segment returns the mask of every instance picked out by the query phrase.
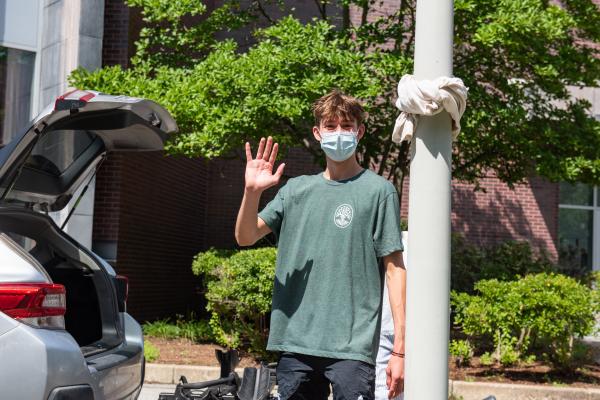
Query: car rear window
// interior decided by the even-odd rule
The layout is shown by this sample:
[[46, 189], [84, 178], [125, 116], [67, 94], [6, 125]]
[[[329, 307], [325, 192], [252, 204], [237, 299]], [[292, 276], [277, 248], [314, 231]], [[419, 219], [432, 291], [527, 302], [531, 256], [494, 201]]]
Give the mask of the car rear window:
[[36, 246], [37, 242], [33, 239], [13, 232], [6, 232], [6, 234], [18, 244], [26, 251], [29, 252]]
[[94, 141], [95, 135], [87, 131], [81, 130], [54, 130], [47, 133], [39, 139], [25, 164], [26, 167], [42, 171], [57, 176], [61, 175]]

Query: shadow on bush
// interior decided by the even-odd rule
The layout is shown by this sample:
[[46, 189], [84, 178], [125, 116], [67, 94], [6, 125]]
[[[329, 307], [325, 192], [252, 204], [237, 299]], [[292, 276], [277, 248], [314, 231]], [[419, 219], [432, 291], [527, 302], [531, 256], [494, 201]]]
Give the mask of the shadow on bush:
[[266, 351], [266, 341], [268, 337], [268, 323], [271, 307], [276, 261], [276, 248], [272, 247], [260, 248], [240, 251], [232, 250], [219, 250], [211, 249], [196, 256], [192, 266], [194, 274], [202, 276], [205, 286], [205, 295], [208, 303], [206, 308], [211, 314], [210, 325], [216, 341], [225, 347], [246, 350], [266, 358], [271, 358]]
[[546, 253], [535, 254], [528, 242], [508, 241], [495, 246], [481, 247], [470, 244], [460, 234], [452, 234], [451, 275], [451, 289], [460, 292], [473, 293], [475, 284], [480, 280], [489, 279], [496, 279], [502, 281], [513, 280], [531, 273], [552, 272], [558, 272], [559, 268], [550, 261]]

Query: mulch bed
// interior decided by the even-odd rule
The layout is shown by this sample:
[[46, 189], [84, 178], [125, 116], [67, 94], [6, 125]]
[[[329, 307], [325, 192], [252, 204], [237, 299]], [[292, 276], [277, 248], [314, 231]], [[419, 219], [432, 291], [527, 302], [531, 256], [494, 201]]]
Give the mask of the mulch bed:
[[[159, 357], [153, 363], [209, 366], [219, 367], [215, 354], [215, 350], [224, 348], [215, 344], [204, 344], [196, 343], [187, 339], [166, 339], [151, 337], [146, 337], [145, 340], [151, 342], [159, 351]], [[257, 362], [252, 356], [242, 353], [240, 356], [240, 363], [237, 367], [253, 367], [257, 366]]]
[[[469, 367], [456, 367], [452, 361], [449, 365], [449, 374], [451, 379], [467, 381], [481, 381], [505, 383], [562, 385], [576, 387], [600, 387], [600, 365], [592, 363], [571, 371], [555, 371], [548, 366], [538, 362], [528, 365], [517, 366], [504, 368], [499, 366], [481, 366], [478, 358], [474, 357]], [[215, 349], [223, 349], [219, 346], [214, 344], [199, 344], [186, 339], [180, 339], [170, 340], [151, 337], [145, 339], [157, 347], [160, 353], [159, 357], [154, 363], [212, 366], [219, 367], [215, 355]], [[257, 361], [251, 355], [242, 353], [239, 367], [253, 367], [257, 365]]]
[[491, 366], [482, 366], [479, 362], [478, 358], [474, 357], [469, 367], [456, 367], [452, 361], [449, 365], [450, 379], [466, 381], [479, 381], [520, 384], [547, 384], [555, 386], [590, 387], [600, 388], [600, 365], [592, 363], [587, 364], [574, 370], [562, 371], [554, 370], [547, 365], [537, 362], [527, 365], [520, 365], [511, 367]]

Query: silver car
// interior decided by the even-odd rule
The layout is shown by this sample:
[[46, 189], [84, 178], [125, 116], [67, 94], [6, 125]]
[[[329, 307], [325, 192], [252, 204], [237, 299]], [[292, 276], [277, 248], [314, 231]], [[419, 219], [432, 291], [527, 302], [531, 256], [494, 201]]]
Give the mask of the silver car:
[[168, 134], [177, 130], [175, 122], [165, 109], [151, 101], [123, 96], [109, 96], [97, 92], [75, 91], [60, 97], [32, 122], [30, 127], [0, 150], [0, 399], [54, 400], [135, 399], [140, 392], [144, 374], [143, 337], [140, 325], [126, 312], [127, 279], [117, 275], [109, 264], [64, 233], [47, 213], [64, 208], [87, 185], [107, 152], [122, 150], [160, 150]]

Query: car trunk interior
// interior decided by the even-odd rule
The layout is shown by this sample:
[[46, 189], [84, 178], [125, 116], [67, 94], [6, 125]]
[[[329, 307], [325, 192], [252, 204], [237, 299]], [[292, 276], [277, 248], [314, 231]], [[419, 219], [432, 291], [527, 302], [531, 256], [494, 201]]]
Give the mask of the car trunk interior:
[[42, 265], [54, 283], [64, 285], [66, 290], [66, 302], [65, 327], [80, 346], [84, 355], [92, 355], [113, 347], [120, 343], [117, 327], [118, 312], [109, 275], [95, 263], [91, 255], [83, 251], [74, 241], [62, 234], [50, 218], [44, 215], [26, 210], [12, 209], [0, 209], [0, 231], [9, 235]]
[[46, 244], [38, 243], [29, 253], [39, 261], [54, 282], [65, 286], [67, 307], [65, 317], [66, 330], [71, 334], [80, 346], [85, 347], [102, 339], [102, 327], [97, 293], [94, 282], [94, 273], [87, 267], [65, 258], [56, 253], [56, 251]]

